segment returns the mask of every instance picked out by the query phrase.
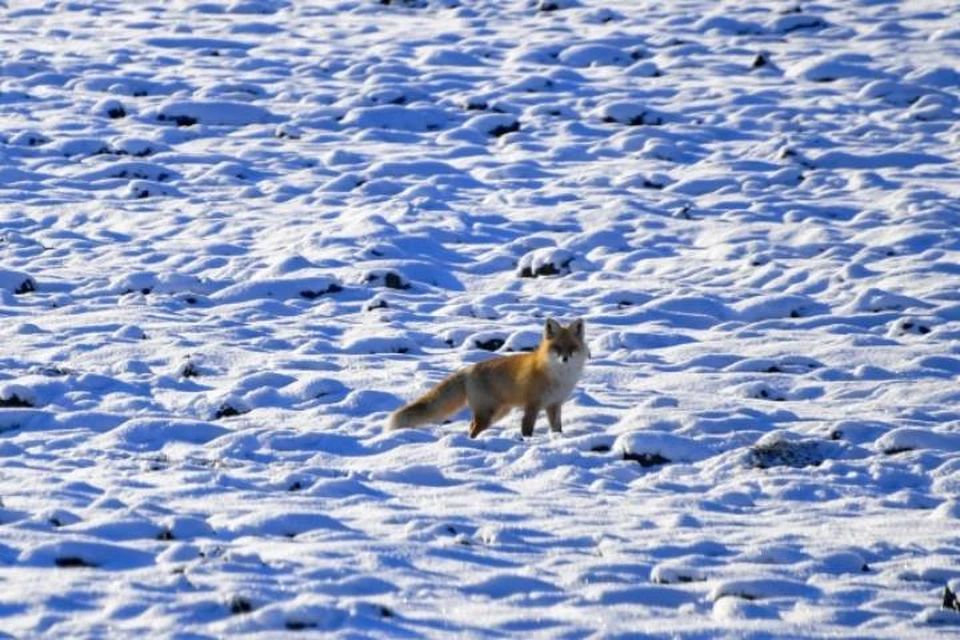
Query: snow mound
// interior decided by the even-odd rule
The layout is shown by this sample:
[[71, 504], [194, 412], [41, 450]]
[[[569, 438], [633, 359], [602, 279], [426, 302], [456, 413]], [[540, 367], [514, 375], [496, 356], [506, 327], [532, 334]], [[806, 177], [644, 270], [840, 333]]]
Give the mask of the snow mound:
[[371, 107], [359, 107], [349, 110], [341, 120], [341, 124], [347, 127], [354, 127], [362, 129], [394, 129], [403, 131], [420, 132], [440, 130], [447, 127], [450, 122], [450, 117], [446, 111], [435, 107], [414, 105], [406, 106], [383, 105]]
[[919, 428], [901, 427], [890, 431], [879, 438], [874, 445], [877, 450], [889, 455], [914, 450], [941, 450], [946, 451], [955, 450], [960, 444], [960, 434], [950, 431], [932, 430]]
[[102, 445], [132, 451], [159, 451], [171, 443], [187, 443], [199, 445], [205, 444], [229, 432], [226, 428], [208, 422], [157, 418], [133, 418], [98, 438]]
[[0, 269], [0, 290], [5, 290], [11, 293], [19, 295], [34, 292], [37, 288], [37, 284], [33, 277], [21, 272], [4, 269]]
[[569, 250], [553, 247], [537, 249], [524, 255], [520, 260], [517, 266], [517, 274], [523, 278], [535, 278], [558, 275], [569, 275], [573, 270], [573, 265], [577, 259], [576, 255]]
[[233, 284], [217, 291], [210, 295], [210, 299], [216, 303], [227, 304], [243, 303], [253, 300], [268, 298], [282, 300], [298, 298], [308, 300], [340, 292], [343, 288], [336, 278], [329, 276], [305, 276], [293, 278], [266, 278]]
[[639, 431], [624, 434], [618, 437], [613, 446], [613, 451], [628, 460], [635, 460], [643, 466], [652, 466], [674, 462], [691, 463], [701, 461], [713, 455], [712, 451], [706, 446], [693, 439], [662, 432], [653, 432]]
[[668, 116], [662, 111], [631, 101], [618, 101], [605, 104], [596, 111], [596, 115], [604, 122], [621, 124], [631, 126], [657, 126], [662, 125], [668, 120]]
[[281, 119], [263, 107], [245, 103], [225, 101], [183, 101], [175, 100], [162, 104], [150, 117], [161, 123], [172, 123], [180, 127], [187, 127], [197, 124], [216, 126], [243, 126], [255, 124], [264, 124], [277, 122]]

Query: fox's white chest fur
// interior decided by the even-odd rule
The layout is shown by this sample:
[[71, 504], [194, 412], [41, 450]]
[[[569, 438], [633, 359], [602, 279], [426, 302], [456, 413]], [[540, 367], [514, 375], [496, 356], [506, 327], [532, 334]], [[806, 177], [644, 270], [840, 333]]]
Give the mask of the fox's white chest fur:
[[546, 406], [563, 402], [570, 394], [576, 385], [583, 371], [585, 361], [585, 357], [576, 357], [564, 362], [551, 356], [547, 366], [548, 377], [550, 382], [545, 391], [542, 405]]

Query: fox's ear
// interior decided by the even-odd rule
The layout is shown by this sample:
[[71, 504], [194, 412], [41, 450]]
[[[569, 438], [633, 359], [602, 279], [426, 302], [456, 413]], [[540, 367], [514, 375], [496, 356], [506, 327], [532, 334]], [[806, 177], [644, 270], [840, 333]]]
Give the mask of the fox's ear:
[[571, 323], [567, 328], [579, 339], [583, 339], [585, 334], [585, 325], [584, 320], [580, 318]]
[[546, 338], [551, 339], [555, 337], [559, 334], [562, 329], [561, 325], [558, 322], [551, 318], [546, 321], [545, 328], [545, 334]]

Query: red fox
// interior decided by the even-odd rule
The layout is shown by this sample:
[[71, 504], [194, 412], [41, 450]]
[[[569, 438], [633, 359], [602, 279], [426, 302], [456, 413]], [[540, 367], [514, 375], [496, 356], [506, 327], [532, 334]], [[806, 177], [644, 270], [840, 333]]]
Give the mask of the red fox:
[[467, 404], [474, 415], [469, 428], [469, 437], [475, 438], [514, 407], [522, 407], [524, 411], [520, 430], [524, 437], [531, 437], [538, 414], [545, 408], [552, 432], [562, 433], [561, 406], [577, 383], [589, 354], [584, 338], [585, 328], [583, 319], [579, 319], [564, 327], [552, 319], [547, 319], [543, 338], [535, 352], [498, 357], [471, 365], [452, 374], [420, 398], [395, 411], [389, 418], [386, 425], [389, 430], [417, 426], [447, 417]]

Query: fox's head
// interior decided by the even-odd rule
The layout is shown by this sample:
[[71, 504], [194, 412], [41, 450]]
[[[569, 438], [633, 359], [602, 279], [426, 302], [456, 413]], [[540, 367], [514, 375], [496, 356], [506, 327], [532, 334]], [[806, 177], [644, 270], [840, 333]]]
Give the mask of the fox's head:
[[585, 327], [583, 319], [578, 319], [565, 327], [553, 319], [547, 319], [545, 326], [542, 348], [546, 349], [549, 362], [553, 365], [562, 366], [581, 366], [590, 355], [585, 342]]

